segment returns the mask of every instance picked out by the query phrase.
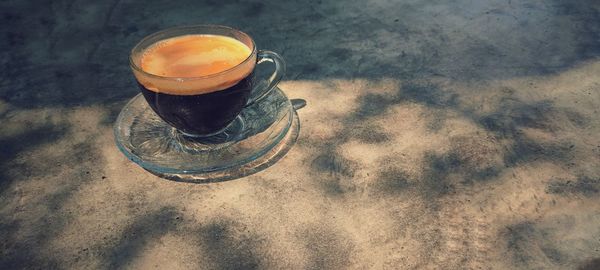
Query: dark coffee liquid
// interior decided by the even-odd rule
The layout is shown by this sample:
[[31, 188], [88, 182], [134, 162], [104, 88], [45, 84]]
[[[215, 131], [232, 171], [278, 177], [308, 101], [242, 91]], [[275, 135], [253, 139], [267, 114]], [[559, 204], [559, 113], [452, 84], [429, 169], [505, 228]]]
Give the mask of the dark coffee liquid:
[[253, 69], [256, 63], [256, 59], [251, 57], [253, 52], [248, 45], [230, 37], [214, 35], [185, 35], [164, 40], [154, 44], [144, 51], [140, 64], [143, 70], [155, 76], [163, 76], [158, 78], [143, 74], [137, 73], [138, 84], [145, 98], [154, 111], [166, 122], [180, 131], [189, 135], [206, 136], [216, 133], [227, 127], [236, 117], [247, 103], [254, 85], [254, 74]]
[[219, 91], [195, 95], [175, 95], [163, 93], [159, 93], [149, 90], [139, 83], [138, 84], [145, 98], [154, 111], [166, 122], [184, 132], [190, 134], [211, 134], [219, 131], [232, 122], [247, 103], [255, 82], [254, 77], [254, 72], [253, 72], [233, 86]]

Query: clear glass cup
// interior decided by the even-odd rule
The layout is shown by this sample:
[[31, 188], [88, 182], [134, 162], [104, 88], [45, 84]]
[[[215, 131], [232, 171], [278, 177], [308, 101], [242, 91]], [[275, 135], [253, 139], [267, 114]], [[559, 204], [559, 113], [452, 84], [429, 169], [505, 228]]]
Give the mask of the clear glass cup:
[[[142, 94], [150, 106], [157, 115], [183, 135], [191, 139], [208, 142], [215, 141], [211, 138], [220, 136], [235, 120], [243, 109], [262, 99], [270, 93], [285, 74], [285, 61], [277, 54], [270, 51], [257, 50], [255, 43], [249, 35], [241, 31], [226, 26], [214, 25], [197, 25], [171, 28], [154, 33], [141, 40], [132, 50], [130, 56], [130, 65]], [[251, 50], [251, 54], [241, 63], [227, 70], [212, 75], [193, 77], [167, 77], [149, 73], [143, 70], [140, 63], [144, 52], [153, 45], [163, 40], [186, 35], [216, 35], [230, 37], [242, 42]], [[267, 62], [273, 63], [275, 68], [271, 76], [266, 79], [266, 83], [258, 83], [265, 80], [257, 77], [255, 69], [258, 65]]]
[[[141, 92], [133, 98], [123, 107], [114, 125], [115, 143], [125, 156], [149, 172], [164, 178], [189, 182], [202, 183], [234, 179], [258, 172], [270, 166], [286, 154], [296, 141], [300, 128], [300, 122], [294, 106], [282, 90], [276, 86], [285, 74], [285, 62], [276, 53], [258, 50], [250, 36], [238, 30], [223, 26], [211, 25], [200, 25], [173, 28], [154, 33], [145, 38], [134, 47], [130, 56], [130, 65]], [[251, 54], [239, 64], [227, 70], [207, 76], [189, 77], [168, 77], [146, 72], [140, 66], [145, 52], [153, 45], [163, 40], [186, 35], [219, 35], [233, 38], [247, 46]]]

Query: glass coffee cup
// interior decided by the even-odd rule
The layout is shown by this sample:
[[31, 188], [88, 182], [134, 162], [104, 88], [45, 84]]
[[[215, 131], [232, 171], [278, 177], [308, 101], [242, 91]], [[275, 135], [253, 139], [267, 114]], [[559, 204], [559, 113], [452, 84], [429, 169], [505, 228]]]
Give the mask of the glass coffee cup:
[[[130, 65], [142, 93], [151, 108], [159, 117], [186, 137], [197, 139], [209, 138], [223, 132], [236, 118], [244, 108], [262, 99], [272, 91], [285, 74], [285, 61], [277, 54], [270, 51], [257, 50], [255, 43], [248, 34], [229, 27], [216, 25], [200, 25], [171, 28], [157, 32], [146, 37], [133, 48], [130, 55]], [[266, 84], [257, 83], [261, 81], [255, 70], [258, 65], [266, 62], [274, 63], [275, 71], [266, 80]]]

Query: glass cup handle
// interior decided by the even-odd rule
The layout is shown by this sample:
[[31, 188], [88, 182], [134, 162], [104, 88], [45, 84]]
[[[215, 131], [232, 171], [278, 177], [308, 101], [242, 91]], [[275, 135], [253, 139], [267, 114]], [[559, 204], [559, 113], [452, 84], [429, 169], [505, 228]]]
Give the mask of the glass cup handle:
[[275, 52], [263, 50], [260, 50], [257, 55], [257, 65], [266, 62], [270, 62], [275, 65], [275, 69], [273, 73], [270, 77], [267, 82], [266, 87], [255, 91], [252, 96], [247, 103], [246, 106], [250, 106], [256, 102], [261, 100], [267, 96], [275, 87], [281, 80], [285, 74], [286, 70], [285, 60]]

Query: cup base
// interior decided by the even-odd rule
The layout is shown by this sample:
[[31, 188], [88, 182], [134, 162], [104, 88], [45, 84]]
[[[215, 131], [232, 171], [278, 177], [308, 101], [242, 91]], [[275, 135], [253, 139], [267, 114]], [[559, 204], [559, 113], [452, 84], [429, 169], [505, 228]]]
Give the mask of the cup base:
[[243, 131], [245, 127], [244, 120], [241, 116], [238, 116], [225, 128], [217, 133], [209, 135], [202, 136], [187, 134], [172, 127], [171, 135], [183, 152], [184, 151], [191, 153], [195, 153], [205, 151], [212, 151], [221, 149], [230, 146], [240, 139]]
[[186, 135], [166, 123], [155, 114], [148, 105], [141, 94], [133, 98], [122, 110], [117, 119], [114, 129], [117, 146], [128, 158], [148, 171], [161, 177], [173, 180], [202, 183], [229, 180], [245, 176], [267, 168], [283, 157], [294, 144], [299, 133], [299, 119], [291, 103], [280, 89], [276, 89], [268, 97], [244, 109], [237, 118], [220, 133], [202, 137]]

